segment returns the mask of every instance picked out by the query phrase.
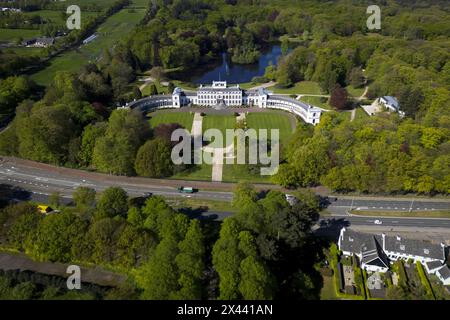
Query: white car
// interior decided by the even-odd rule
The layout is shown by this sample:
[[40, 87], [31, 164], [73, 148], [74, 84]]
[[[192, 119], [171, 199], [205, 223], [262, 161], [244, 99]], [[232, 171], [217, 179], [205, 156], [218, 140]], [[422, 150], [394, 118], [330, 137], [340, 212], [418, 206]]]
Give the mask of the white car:
[[382, 221], [380, 220], [376, 220], [375, 219], [374, 224], [381, 225], [382, 223]]

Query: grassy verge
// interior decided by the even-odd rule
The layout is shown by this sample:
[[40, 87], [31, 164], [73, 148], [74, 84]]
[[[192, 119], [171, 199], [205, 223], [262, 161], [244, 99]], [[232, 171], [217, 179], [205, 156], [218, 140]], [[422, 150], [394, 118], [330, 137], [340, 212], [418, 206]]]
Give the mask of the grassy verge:
[[170, 198], [166, 198], [167, 202], [175, 209], [188, 208], [196, 209], [203, 208], [207, 209], [208, 211], [229, 212], [233, 212], [235, 211], [230, 202], [228, 201], [208, 200], [189, 198], [172, 198], [168, 197]]
[[398, 217], [423, 217], [446, 218], [450, 218], [450, 210], [444, 210], [414, 211], [410, 212], [400, 211], [384, 211], [356, 210], [352, 210], [351, 213], [355, 215], [368, 216], [375, 216]]

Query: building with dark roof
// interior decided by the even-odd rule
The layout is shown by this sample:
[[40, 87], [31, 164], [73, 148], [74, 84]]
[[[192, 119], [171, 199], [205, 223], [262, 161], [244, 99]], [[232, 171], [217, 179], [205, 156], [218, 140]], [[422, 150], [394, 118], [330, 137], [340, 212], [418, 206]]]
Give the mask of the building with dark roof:
[[450, 269], [448, 265], [446, 265], [437, 270], [436, 273], [437, 277], [439, 278], [444, 285], [450, 285]]
[[366, 233], [357, 232], [350, 229], [342, 228], [338, 242], [339, 249], [343, 252], [344, 255], [351, 256], [354, 254], [359, 258], [362, 268], [373, 272], [385, 272], [389, 270], [389, 261], [382, 249], [382, 238], [383, 237]]
[[448, 266], [442, 267], [446, 259], [446, 248], [444, 244], [435, 244], [427, 241], [410, 239], [405, 239], [399, 236], [386, 236], [385, 234], [377, 235], [359, 232], [342, 227], [338, 241], [339, 249], [347, 256], [356, 255], [360, 260], [362, 268], [368, 271], [375, 272], [387, 272], [391, 263], [399, 259], [406, 260], [410, 260], [424, 264], [428, 273], [440, 273], [443, 279], [446, 279]]

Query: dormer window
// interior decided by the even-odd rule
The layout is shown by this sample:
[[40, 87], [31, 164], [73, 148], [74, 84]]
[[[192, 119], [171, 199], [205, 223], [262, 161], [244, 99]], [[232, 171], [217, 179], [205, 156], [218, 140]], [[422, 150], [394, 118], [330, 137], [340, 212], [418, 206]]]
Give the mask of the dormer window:
[[429, 250], [430, 249], [424, 249], [424, 254], [428, 254], [427, 255], [430, 253]]
[[405, 245], [400, 245], [400, 249], [403, 251], [405, 251]]

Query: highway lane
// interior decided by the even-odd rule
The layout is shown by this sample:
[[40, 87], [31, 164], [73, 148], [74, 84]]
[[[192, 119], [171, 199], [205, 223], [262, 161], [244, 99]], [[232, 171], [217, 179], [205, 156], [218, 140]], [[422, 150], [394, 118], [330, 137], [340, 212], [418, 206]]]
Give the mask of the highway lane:
[[[201, 190], [193, 194], [180, 194], [174, 186], [155, 185], [155, 180], [147, 180], [153, 183], [146, 183], [146, 179], [134, 179], [118, 180], [124, 177], [91, 174], [85, 171], [75, 170], [68, 173], [55, 167], [49, 168], [37, 168], [19, 164], [13, 161], [0, 161], [0, 184], [6, 184], [22, 188], [31, 192], [35, 195], [47, 196], [54, 192], [59, 192], [63, 197], [70, 198], [77, 187], [82, 186], [90, 187], [100, 192], [111, 186], [120, 186], [131, 196], [139, 196], [150, 193], [167, 197], [185, 197], [209, 200], [232, 201], [232, 192]], [[327, 209], [331, 213], [335, 215], [345, 215], [349, 209], [374, 210], [403, 211], [411, 209], [416, 210], [450, 210], [450, 200], [442, 199], [422, 199], [418, 198], [410, 199], [377, 198], [339, 197], [336, 201], [332, 200]], [[356, 217], [354, 223], [359, 223]]]
[[[368, 217], [360, 216], [338, 215], [334, 215], [330, 216], [321, 216], [318, 223], [318, 226], [322, 225], [322, 227], [331, 226], [371, 226], [381, 229], [400, 227], [415, 228], [446, 228], [450, 229], [450, 219], [430, 218], [406, 218], [384, 217]], [[221, 221], [227, 217], [232, 216], [233, 212], [223, 212], [209, 211], [207, 212], [203, 212], [199, 218], [216, 220]], [[35, 193], [31, 195], [31, 200], [43, 203], [48, 203], [48, 195]], [[66, 205], [71, 203], [72, 201], [71, 197], [65, 197], [60, 200]], [[382, 225], [377, 225], [373, 222], [376, 220], [382, 220]]]

